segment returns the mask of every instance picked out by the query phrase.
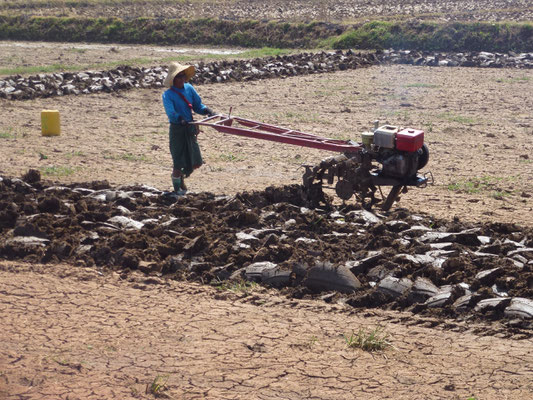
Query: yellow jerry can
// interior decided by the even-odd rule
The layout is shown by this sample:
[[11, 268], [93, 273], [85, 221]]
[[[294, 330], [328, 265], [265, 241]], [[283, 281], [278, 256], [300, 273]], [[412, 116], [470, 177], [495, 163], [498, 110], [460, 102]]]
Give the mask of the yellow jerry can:
[[41, 118], [42, 136], [56, 136], [60, 135], [60, 116], [58, 110], [41, 110]]

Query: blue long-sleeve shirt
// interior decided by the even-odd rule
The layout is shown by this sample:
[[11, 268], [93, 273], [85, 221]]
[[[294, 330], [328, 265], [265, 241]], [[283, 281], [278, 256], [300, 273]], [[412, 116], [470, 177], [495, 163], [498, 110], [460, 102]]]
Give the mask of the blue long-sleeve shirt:
[[188, 83], [185, 83], [183, 89], [181, 89], [174, 87], [165, 91], [162, 96], [164, 107], [170, 123], [179, 124], [180, 122], [180, 116], [188, 122], [193, 120], [192, 112], [188, 105], [174, 90], [176, 90], [182, 94], [190, 103], [194, 111], [199, 114], [204, 115], [207, 113], [207, 107], [202, 102], [200, 97], [192, 85]]

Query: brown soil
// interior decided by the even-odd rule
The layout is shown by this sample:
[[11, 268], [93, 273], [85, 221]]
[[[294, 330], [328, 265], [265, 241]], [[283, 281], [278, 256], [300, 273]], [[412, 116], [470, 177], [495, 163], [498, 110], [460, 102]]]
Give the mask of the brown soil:
[[[2, 329], [0, 333], [0, 397], [7, 399], [96, 399], [109, 398], [236, 399], [354, 399], [413, 398], [446, 399], [527, 399], [533, 391], [533, 347], [531, 341], [514, 341], [493, 336], [480, 337], [468, 332], [441, 331], [432, 327], [436, 321], [412, 317], [398, 312], [376, 311], [354, 313], [340, 305], [329, 305], [314, 301], [292, 301], [270, 290], [258, 288], [250, 294], [223, 292], [200, 285], [173, 281], [163, 282], [134, 273], [124, 280], [118, 274], [68, 266], [47, 266], [4, 263], [0, 269]], [[360, 330], [374, 330], [379, 325], [389, 334], [392, 347], [384, 352], [372, 353], [347, 347], [344, 336]], [[146, 393], [154, 382], [167, 382], [156, 396]]]
[[[181, 56], [193, 56], [196, 62], [215, 54], [237, 54], [244, 50], [236, 48], [216, 48], [205, 46], [186, 47], [180, 46], [155, 46], [128, 44], [72, 43], [0, 41], [0, 51], [2, 55], [0, 59], [0, 70], [4, 69], [9, 70], [21, 67], [31, 67], [35, 66], [48, 67], [55, 65], [62, 65], [67, 70], [71, 66], [78, 68], [95, 70], [108, 69], [110, 63], [120, 63], [127, 60], [130, 65], [142, 65], [149, 60], [147, 66], [160, 65], [170, 58], [175, 58]], [[0, 73], [0, 77], [7, 76]]]
[[[422, 190], [414, 189], [402, 197], [401, 205], [416, 211], [422, 211], [443, 218], [459, 217], [463, 221], [496, 221], [533, 225], [532, 143], [533, 125], [532, 107], [533, 72], [526, 70], [391, 66], [370, 68], [329, 74], [245, 83], [217, 84], [197, 87], [205, 103], [219, 112], [228, 113], [231, 106], [234, 115], [336, 138], [360, 140], [360, 133], [371, 128], [374, 120], [405, 126], [424, 129], [431, 156], [425, 171], [432, 171], [436, 184]], [[107, 179], [112, 185], [142, 183], [164, 190], [170, 189], [170, 155], [168, 149], [168, 124], [162, 107], [160, 90], [134, 90], [128, 92], [13, 102], [2, 100], [0, 123], [2, 138], [0, 174], [20, 177], [30, 168], [40, 169], [47, 179], [76, 182]], [[302, 164], [314, 164], [333, 153], [262, 141], [222, 135], [206, 127], [199, 139], [206, 164], [187, 181], [191, 190], [230, 194], [247, 190], [301, 182]], [[61, 115], [62, 135], [57, 137], [43, 137], [40, 133], [40, 112], [44, 109], [58, 109]]]
[[70, 4], [62, 8], [55, 3], [48, 4], [38, 3], [38, 9], [19, 0], [12, 0], [8, 11], [36, 15], [100, 17], [117, 16], [124, 18], [146, 17], [167, 18], [211, 18], [265, 20], [350, 22], [377, 19], [407, 19], [451, 21], [531, 21], [533, 14], [533, 8], [528, 0], [438, 0], [423, 1], [417, 0], [383, 0], [370, 2], [365, 0], [338, 0], [334, 2], [319, 2], [315, 0], [291, 1], [238, 0], [216, 1], [168, 1], [156, 0], [126, 4], [121, 3], [117, 5], [94, 2], [83, 3], [74, 7]]
[[[469, 397], [522, 399], [531, 394], [533, 347], [530, 339], [512, 341], [507, 333], [481, 337], [478, 332], [491, 330], [486, 323], [452, 322], [453, 330], [443, 330], [448, 321], [398, 312], [375, 310], [353, 312], [354, 308], [311, 301], [297, 301], [260, 287], [251, 295], [233, 294], [190, 283], [168, 281], [135, 273], [121, 275], [102, 269], [1, 262], [0, 395], [9, 398], [146, 398], [145, 389], [158, 376], [168, 376], [166, 395], [175, 398], [414, 398], [465, 398]], [[532, 143], [533, 125], [533, 71], [494, 69], [436, 68], [390, 66], [279, 80], [201, 86], [197, 87], [205, 103], [220, 112], [228, 112], [230, 105], [236, 115], [333, 137], [359, 139], [359, 133], [371, 127], [374, 120], [424, 129], [431, 154], [427, 170], [433, 173], [436, 185], [403, 194], [400, 205], [415, 213], [423, 212], [449, 220], [455, 216], [459, 222], [511, 222], [533, 227]], [[127, 92], [0, 103], [0, 175], [21, 176], [30, 168], [40, 169], [46, 178], [64, 183], [108, 180], [112, 185], [140, 183], [170, 190], [167, 126], [159, 90], [134, 90]], [[189, 178], [188, 185], [193, 191], [229, 194], [276, 185], [300, 183], [301, 164], [314, 163], [331, 154], [326, 152], [224, 135], [205, 129], [199, 138], [206, 164]], [[342, 334], [383, 324], [395, 347], [377, 356], [358, 350], [347, 349]], [[40, 133], [40, 110], [57, 109], [61, 112], [62, 135], [44, 138]]]

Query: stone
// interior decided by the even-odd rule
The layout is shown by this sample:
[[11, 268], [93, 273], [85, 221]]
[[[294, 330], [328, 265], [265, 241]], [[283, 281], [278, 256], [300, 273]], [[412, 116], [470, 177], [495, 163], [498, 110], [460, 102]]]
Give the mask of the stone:
[[505, 308], [504, 313], [505, 316], [513, 318], [529, 319], [533, 319], [533, 300], [525, 298], [516, 297], [511, 300], [510, 305]]
[[413, 283], [410, 279], [406, 278], [399, 278], [391, 276], [387, 276], [382, 280], [378, 283], [377, 289], [382, 292], [393, 296], [394, 297], [398, 297], [404, 294], [411, 289]]
[[361, 288], [361, 284], [358, 279], [354, 276], [348, 268], [343, 265], [335, 266], [327, 262], [319, 263], [309, 269], [306, 277], [303, 282], [303, 285], [315, 291], [325, 291], [334, 290], [343, 293], [353, 293]]

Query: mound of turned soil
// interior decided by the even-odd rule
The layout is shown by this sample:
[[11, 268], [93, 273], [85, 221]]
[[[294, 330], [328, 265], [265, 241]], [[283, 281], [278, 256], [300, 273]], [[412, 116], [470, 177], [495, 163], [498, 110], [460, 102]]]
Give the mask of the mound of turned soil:
[[425, 215], [413, 215], [400, 207], [386, 214], [374, 213], [351, 206], [328, 209], [309, 209], [301, 186], [270, 187], [262, 191], [243, 192], [233, 196], [219, 196], [209, 193], [193, 193], [178, 198], [147, 186], [112, 187], [105, 181], [57, 186], [41, 181], [39, 172], [31, 169], [22, 179], [0, 178], [0, 255], [1, 259], [48, 263], [66, 262], [81, 267], [92, 267], [124, 271], [139, 270], [148, 275], [220, 285], [227, 281], [245, 282], [252, 281], [279, 288], [290, 297], [301, 298], [321, 297], [325, 301], [343, 302], [357, 308], [386, 308], [460, 319], [502, 320], [509, 328], [531, 330], [533, 313], [533, 230], [512, 224], [466, 224], [457, 219], [450, 221], [437, 220]]

